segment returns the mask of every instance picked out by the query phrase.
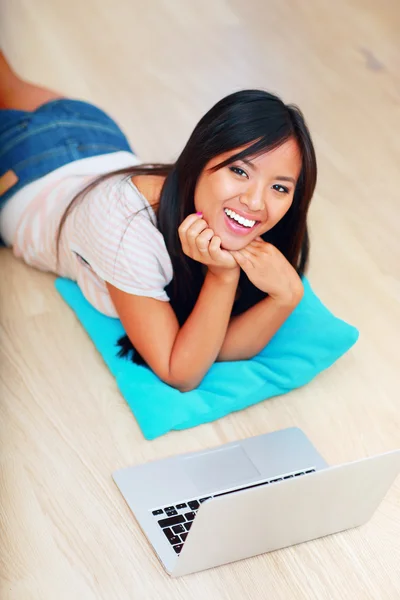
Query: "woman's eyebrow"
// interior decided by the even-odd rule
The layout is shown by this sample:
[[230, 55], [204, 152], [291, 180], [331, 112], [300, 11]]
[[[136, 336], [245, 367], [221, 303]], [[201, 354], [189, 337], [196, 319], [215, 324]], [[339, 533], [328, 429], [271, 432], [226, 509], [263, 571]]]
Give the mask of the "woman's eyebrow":
[[254, 170], [256, 171], [257, 169], [256, 165], [253, 164], [249, 159], [243, 158], [242, 157], [242, 162], [243, 162]]
[[295, 186], [296, 182], [295, 179], [293, 177], [285, 176], [278, 176], [274, 178], [274, 179], [282, 181], [292, 182]]
[[[281, 175], [283, 176], [278, 176], [274, 177], [275, 180], [284, 181], [290, 182], [296, 185], [296, 181], [293, 177], [287, 176], [285, 176]], [[244, 158], [240, 159], [247, 165], [254, 170], [257, 171], [257, 166], [252, 162], [248, 159]]]

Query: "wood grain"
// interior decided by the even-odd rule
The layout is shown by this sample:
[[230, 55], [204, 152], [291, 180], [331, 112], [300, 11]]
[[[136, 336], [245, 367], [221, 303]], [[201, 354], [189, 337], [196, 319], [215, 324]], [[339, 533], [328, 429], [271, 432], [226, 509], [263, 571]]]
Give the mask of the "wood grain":
[[400, 297], [400, 212], [398, 199], [400, 151], [400, 87], [399, 50], [400, 10], [398, 0], [309, 1], [223, 0], [121, 1], [3, 0], [0, 11], [0, 32], [3, 49], [20, 75], [66, 94], [100, 104], [123, 126], [138, 154], [145, 160], [174, 160], [200, 116], [225, 94], [250, 86], [273, 91], [302, 108], [312, 131], [319, 161], [319, 181], [310, 216], [312, 250], [309, 276], [314, 289], [335, 314], [359, 327], [361, 335], [355, 347], [332, 367], [303, 388], [196, 429], [173, 433], [151, 442], [145, 440], [97, 352], [72, 313], [54, 291], [52, 275], [36, 272], [15, 260], [7, 249], [0, 250], [1, 287], [0, 348], [0, 596], [2, 600], [50, 600], [201, 599], [229, 600], [271, 597], [275, 600], [397, 600], [400, 596], [400, 483], [398, 479], [371, 521], [361, 528], [182, 579], [169, 580], [110, 478], [113, 469], [187, 451], [192, 451], [289, 426], [300, 426], [330, 463], [335, 464], [400, 447], [399, 371]]

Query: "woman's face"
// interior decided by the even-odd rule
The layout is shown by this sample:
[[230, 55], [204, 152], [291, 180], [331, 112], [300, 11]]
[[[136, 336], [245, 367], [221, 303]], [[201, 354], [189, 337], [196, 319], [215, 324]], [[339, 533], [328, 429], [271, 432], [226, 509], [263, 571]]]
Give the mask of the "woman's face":
[[196, 185], [194, 201], [196, 211], [202, 212], [204, 218], [210, 227], [221, 239], [221, 246], [228, 250], [238, 250], [243, 248], [256, 238], [274, 227], [284, 216], [292, 204], [295, 188], [302, 166], [300, 153], [297, 143], [294, 139], [290, 139], [278, 148], [254, 158], [239, 160], [214, 172], [209, 169], [245, 149], [246, 145], [215, 157], [207, 164], [200, 176]]

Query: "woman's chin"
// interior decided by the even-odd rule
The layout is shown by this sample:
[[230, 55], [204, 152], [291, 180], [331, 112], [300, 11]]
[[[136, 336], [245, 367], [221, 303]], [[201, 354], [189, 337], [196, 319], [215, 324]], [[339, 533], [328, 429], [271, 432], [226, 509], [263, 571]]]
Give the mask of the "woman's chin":
[[247, 239], [235, 238], [229, 235], [222, 234], [220, 235], [221, 241], [221, 248], [228, 251], [235, 251], [240, 250], [246, 247], [252, 240]]

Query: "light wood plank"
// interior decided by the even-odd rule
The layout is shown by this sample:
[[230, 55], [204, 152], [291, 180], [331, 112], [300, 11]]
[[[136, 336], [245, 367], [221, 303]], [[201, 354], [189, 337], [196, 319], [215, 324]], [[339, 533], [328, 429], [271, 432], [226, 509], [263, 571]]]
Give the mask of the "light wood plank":
[[400, 294], [400, 219], [398, 199], [400, 151], [399, 1], [395, 0], [311, 1], [219, 0], [152, 2], [89, 0], [83, 2], [4, 0], [0, 10], [0, 33], [4, 49], [20, 75], [69, 95], [100, 104], [122, 124], [138, 154], [145, 160], [174, 160], [200, 116], [226, 93], [245, 87], [259, 87], [273, 91], [302, 108], [312, 131], [319, 159], [319, 181], [310, 216], [312, 246], [310, 280], [323, 301], [339, 316], [357, 326], [362, 334], [355, 348], [306, 387], [197, 429], [173, 433], [151, 442], [146, 441], [98, 354], [75, 318], [55, 292], [51, 275], [36, 272], [16, 261], [8, 250], [0, 250], [1, 287], [0, 436], [0, 596], [2, 600], [105, 599], [235, 599], [272, 597], [276, 600], [398, 599], [400, 587], [400, 481], [396, 483], [371, 521], [365, 527], [179, 580], [168, 579], [109, 477], [113, 469], [186, 451], [191, 451], [293, 425], [301, 427], [333, 465], [400, 446], [399, 374]]

